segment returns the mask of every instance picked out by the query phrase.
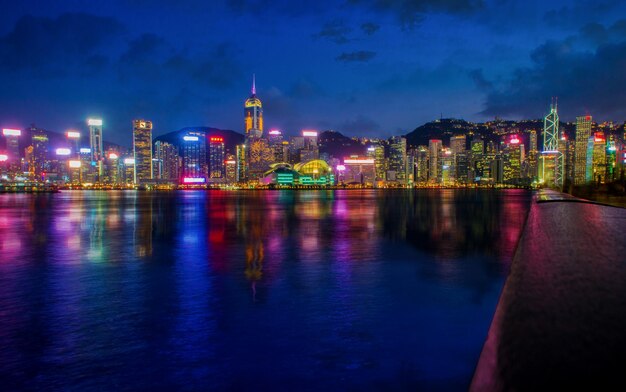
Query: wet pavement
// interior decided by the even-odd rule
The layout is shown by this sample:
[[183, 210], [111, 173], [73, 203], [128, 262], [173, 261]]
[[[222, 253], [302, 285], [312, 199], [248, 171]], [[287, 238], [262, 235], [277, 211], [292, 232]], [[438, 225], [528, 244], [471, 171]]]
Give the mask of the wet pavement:
[[626, 386], [626, 276], [626, 209], [582, 202], [574, 202], [570, 197], [551, 192], [543, 192], [538, 194], [532, 207], [489, 331], [470, 389], [474, 391], [535, 390], [623, 390]]

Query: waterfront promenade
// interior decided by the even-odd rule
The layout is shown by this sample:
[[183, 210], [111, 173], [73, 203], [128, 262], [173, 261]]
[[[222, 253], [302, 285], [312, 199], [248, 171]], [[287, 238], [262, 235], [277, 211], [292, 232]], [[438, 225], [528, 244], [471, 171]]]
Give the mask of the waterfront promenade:
[[625, 390], [626, 376], [623, 371], [626, 364], [626, 209], [590, 203], [569, 196], [547, 191], [538, 193], [529, 213], [525, 228], [512, 263], [511, 271], [503, 289], [470, 389], [471, 391], [538, 390]]

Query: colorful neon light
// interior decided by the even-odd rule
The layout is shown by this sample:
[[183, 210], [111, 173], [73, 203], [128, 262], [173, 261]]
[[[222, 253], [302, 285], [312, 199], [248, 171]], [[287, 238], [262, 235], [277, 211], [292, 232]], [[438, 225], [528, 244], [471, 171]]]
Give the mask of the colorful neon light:
[[4, 162], [8, 160], [8, 155], [4, 154], [0, 154], [0, 162]]
[[66, 133], [67, 137], [67, 138], [74, 139], [79, 139], [81, 136], [82, 135], [78, 132], [73, 131], [69, 131]]
[[185, 141], [197, 141], [199, 140], [198, 136], [184, 136], [183, 139]]
[[223, 142], [223, 137], [210, 137], [210, 142], [219, 142], [219, 143]]
[[519, 144], [520, 142], [520, 141], [517, 136], [513, 136], [510, 141], [511, 144]]
[[374, 164], [376, 160], [372, 159], [344, 159], [344, 165], [347, 164]]
[[71, 150], [68, 148], [57, 148], [56, 151], [56, 155], [63, 156], [67, 156], [71, 154]]
[[102, 126], [103, 124], [103, 123], [102, 119], [88, 119], [87, 122], [88, 125], [91, 126]]
[[4, 136], [21, 136], [21, 130], [15, 129], [3, 129], [2, 131]]
[[118, 159], [120, 157], [115, 153], [110, 153], [109, 155], [109, 159], [114, 160]]
[[80, 148], [79, 152], [83, 154], [87, 154], [91, 153], [91, 149], [89, 148]]
[[283, 133], [279, 130], [270, 130], [269, 133], [269, 135], [280, 135]]
[[346, 166], [344, 165], [337, 165], [336, 170], [339, 171], [344, 171], [346, 170]]
[[318, 136], [318, 132], [316, 131], [308, 131], [304, 130], [306, 131], [302, 131], [302, 136], [305, 137], [316, 137]]
[[184, 178], [183, 179], [183, 183], [205, 183], [207, 179], [203, 178], [198, 178], [186, 177]]
[[234, 160], [226, 160], [225, 163], [228, 164], [236, 164], [236, 161]]

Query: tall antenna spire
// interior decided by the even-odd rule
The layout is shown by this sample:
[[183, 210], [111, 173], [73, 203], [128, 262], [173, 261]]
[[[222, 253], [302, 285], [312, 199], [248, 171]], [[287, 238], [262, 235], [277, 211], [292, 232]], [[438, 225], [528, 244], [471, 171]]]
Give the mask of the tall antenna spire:
[[255, 78], [255, 74], [253, 73], [252, 89], [251, 92], [252, 90], [252, 95], [256, 95], [256, 91]]

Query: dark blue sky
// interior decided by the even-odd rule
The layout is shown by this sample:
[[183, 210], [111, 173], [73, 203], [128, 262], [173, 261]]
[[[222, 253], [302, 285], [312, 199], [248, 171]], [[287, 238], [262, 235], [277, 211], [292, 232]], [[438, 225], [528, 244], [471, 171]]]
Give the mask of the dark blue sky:
[[498, 116], [509, 118], [537, 118], [543, 116], [552, 95], [559, 95], [561, 117], [569, 121], [574, 115], [590, 113], [600, 120], [626, 121], [626, 3], [612, 0], [587, 1], [357, 0], [306, 2], [279, 0], [122, 0], [0, 1], [0, 127], [22, 127], [32, 123], [57, 132], [82, 126], [88, 116], [103, 116], [106, 140], [130, 145], [131, 119], [140, 117], [153, 120], [157, 135], [188, 126], [203, 125], [243, 131], [243, 102], [249, 93], [252, 72], [257, 74], [257, 94], [263, 101], [266, 128], [280, 128], [293, 135], [302, 128], [333, 129], [351, 135], [386, 136], [403, 133], [440, 116], [480, 121]]

